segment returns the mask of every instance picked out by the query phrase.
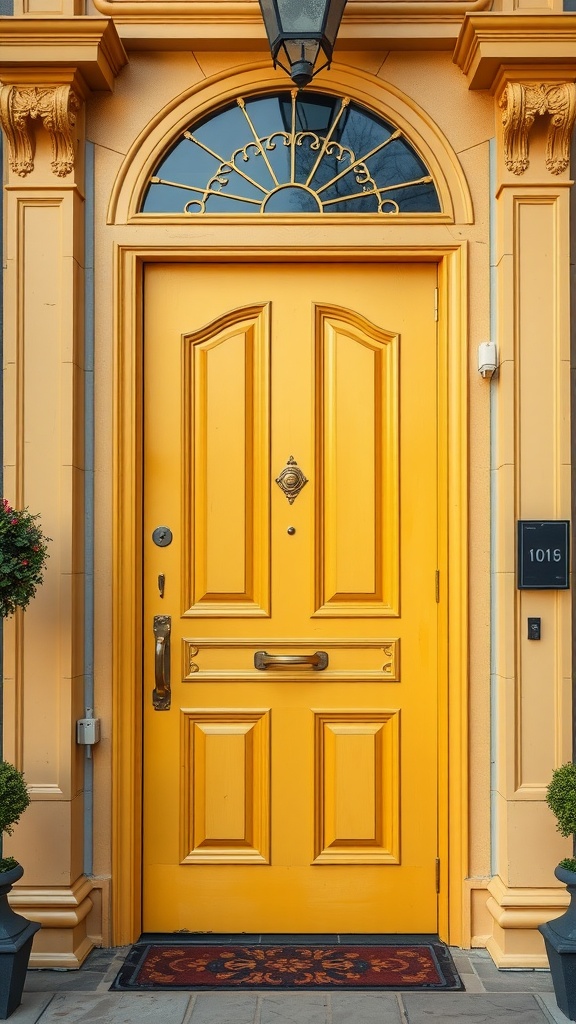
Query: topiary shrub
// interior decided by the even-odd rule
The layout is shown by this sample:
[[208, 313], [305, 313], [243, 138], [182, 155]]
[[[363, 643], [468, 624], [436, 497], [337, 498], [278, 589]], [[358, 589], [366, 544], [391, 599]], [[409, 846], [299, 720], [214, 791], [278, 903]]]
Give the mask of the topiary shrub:
[[[31, 802], [23, 774], [15, 766], [5, 761], [0, 761], [0, 834], [5, 832], [11, 836], [13, 827], [18, 821], [21, 815]], [[0, 858], [0, 871], [8, 871], [17, 865], [17, 861], [11, 857], [6, 858]]]
[[[576, 844], [576, 763], [568, 762], [554, 770], [551, 780], [547, 788], [546, 801], [557, 820], [557, 830], [565, 837], [572, 836]], [[576, 872], [576, 857], [562, 859], [560, 865], [568, 870]]]

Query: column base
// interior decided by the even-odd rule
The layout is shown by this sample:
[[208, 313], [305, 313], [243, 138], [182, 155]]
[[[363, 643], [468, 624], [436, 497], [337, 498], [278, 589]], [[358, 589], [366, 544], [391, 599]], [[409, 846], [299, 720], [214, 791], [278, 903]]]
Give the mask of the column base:
[[539, 926], [557, 917], [564, 912], [569, 901], [565, 889], [553, 887], [543, 889], [539, 888], [507, 887], [498, 875], [489, 882], [487, 907], [492, 919], [492, 930], [486, 941], [486, 947], [498, 968], [548, 968], [549, 964], [542, 937], [538, 930]]
[[82, 875], [71, 887], [35, 888], [20, 887], [11, 893], [10, 902], [15, 911], [40, 923], [42, 927], [36, 936], [29, 964], [30, 968], [61, 968], [78, 969], [92, 949], [98, 944], [93, 935], [88, 934], [88, 917], [93, 906], [91, 895], [95, 884], [90, 879]]

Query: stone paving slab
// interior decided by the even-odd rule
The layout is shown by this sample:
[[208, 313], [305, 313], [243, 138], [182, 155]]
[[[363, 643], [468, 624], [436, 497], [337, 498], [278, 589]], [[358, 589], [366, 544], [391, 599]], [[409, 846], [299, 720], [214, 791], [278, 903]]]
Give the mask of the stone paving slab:
[[256, 1017], [258, 997], [255, 992], [246, 993], [232, 992], [221, 992], [217, 993], [198, 993], [193, 998], [192, 1009], [189, 1018], [191, 1024], [252, 1024]]
[[33, 993], [24, 993], [21, 1005], [14, 1012], [9, 1019], [16, 1024], [36, 1024], [45, 1009], [53, 997], [52, 993], [45, 994]]
[[475, 963], [475, 971], [487, 990], [493, 992], [553, 992], [553, 986], [550, 972], [546, 970], [498, 970], [493, 963], [479, 961]]
[[84, 992], [95, 991], [100, 985], [103, 980], [103, 973], [90, 970], [75, 971], [65, 970], [42, 970], [28, 971], [25, 987], [25, 992], [65, 992], [69, 991]]
[[331, 1020], [332, 1024], [379, 1024], [404, 1024], [399, 997], [394, 993], [356, 992], [340, 992], [329, 994], [332, 1014]]
[[454, 1024], [494, 1024], [501, 1021], [511, 1024], [549, 1024], [549, 1020], [542, 1008], [533, 995], [513, 993], [508, 994], [492, 993], [479, 994], [457, 993], [407, 993], [401, 997], [406, 1013], [406, 1024], [432, 1024], [436, 1021]]
[[550, 1024], [568, 1024], [568, 1019], [556, 1004], [555, 996], [551, 993], [539, 993], [535, 997], [548, 1017]]
[[[41, 1024], [183, 1024], [188, 1015], [190, 996], [186, 993], [163, 993], [111, 993], [94, 995], [90, 993], [69, 993], [55, 994], [41, 1018]], [[13, 1016], [14, 1024], [21, 1024]]]
[[331, 1024], [330, 1017], [328, 993], [301, 992], [297, 993], [288, 992], [262, 993], [260, 1007], [260, 1024], [315, 1024]]

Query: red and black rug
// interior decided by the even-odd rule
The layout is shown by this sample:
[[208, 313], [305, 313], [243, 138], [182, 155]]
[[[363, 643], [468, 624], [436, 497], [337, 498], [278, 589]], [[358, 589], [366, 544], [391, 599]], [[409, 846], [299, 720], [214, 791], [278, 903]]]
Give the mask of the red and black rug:
[[398, 937], [358, 936], [352, 941], [314, 942], [304, 936], [275, 941], [266, 936], [236, 936], [233, 942], [217, 936], [178, 937], [144, 935], [131, 949], [111, 988], [115, 990], [219, 990], [232, 989], [259, 990], [328, 990], [332, 989], [365, 990], [463, 990], [448, 948], [435, 937], [426, 936], [398, 941]]

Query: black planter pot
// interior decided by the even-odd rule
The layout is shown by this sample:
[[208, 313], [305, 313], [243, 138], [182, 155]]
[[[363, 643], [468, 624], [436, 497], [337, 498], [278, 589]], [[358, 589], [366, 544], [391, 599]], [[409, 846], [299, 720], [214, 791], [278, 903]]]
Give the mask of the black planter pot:
[[14, 883], [23, 876], [23, 868], [19, 865], [6, 872], [0, 872], [0, 1020], [8, 1018], [20, 1005], [33, 938], [40, 925], [30, 921], [15, 913], [9, 905], [7, 897]]
[[550, 922], [539, 926], [539, 930], [544, 937], [557, 1003], [562, 1012], [571, 1020], [576, 1020], [576, 873], [559, 866], [555, 870], [556, 877], [566, 885], [571, 899], [570, 905], [562, 916]]

